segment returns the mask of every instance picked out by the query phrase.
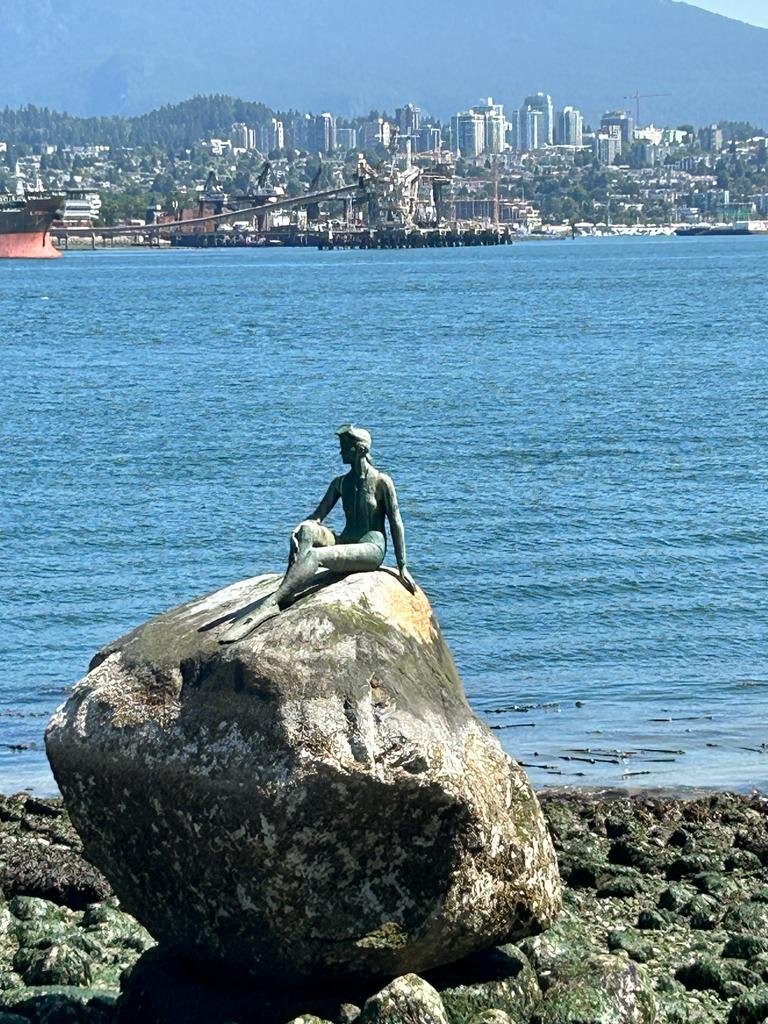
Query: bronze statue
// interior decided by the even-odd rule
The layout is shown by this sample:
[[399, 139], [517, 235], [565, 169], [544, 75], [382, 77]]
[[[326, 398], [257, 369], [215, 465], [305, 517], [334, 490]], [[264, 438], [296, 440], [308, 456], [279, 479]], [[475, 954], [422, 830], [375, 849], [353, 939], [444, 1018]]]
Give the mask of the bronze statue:
[[[288, 568], [276, 592], [268, 597], [252, 612], [234, 621], [220, 636], [219, 643], [230, 643], [243, 639], [263, 623], [291, 605], [298, 595], [310, 585], [317, 570], [323, 568], [342, 574], [377, 570], [382, 565], [386, 551], [385, 519], [389, 524], [400, 580], [413, 593], [416, 585], [407, 568], [404, 529], [392, 480], [374, 466], [370, 458], [371, 436], [368, 431], [348, 424], [338, 430], [342, 462], [350, 467], [349, 472], [333, 480], [321, 502], [309, 518], [300, 524], [291, 536]], [[340, 498], [347, 521], [341, 534], [335, 535], [323, 522]]]

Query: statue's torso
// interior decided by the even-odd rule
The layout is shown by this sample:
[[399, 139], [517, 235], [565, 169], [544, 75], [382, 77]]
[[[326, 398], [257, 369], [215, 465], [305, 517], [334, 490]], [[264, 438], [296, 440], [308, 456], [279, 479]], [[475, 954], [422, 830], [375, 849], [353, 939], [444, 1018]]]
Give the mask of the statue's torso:
[[372, 467], [364, 479], [355, 478], [351, 473], [339, 478], [339, 485], [346, 524], [338, 540], [342, 543], [357, 543], [368, 533], [375, 531], [385, 536], [385, 507], [381, 484], [381, 475]]

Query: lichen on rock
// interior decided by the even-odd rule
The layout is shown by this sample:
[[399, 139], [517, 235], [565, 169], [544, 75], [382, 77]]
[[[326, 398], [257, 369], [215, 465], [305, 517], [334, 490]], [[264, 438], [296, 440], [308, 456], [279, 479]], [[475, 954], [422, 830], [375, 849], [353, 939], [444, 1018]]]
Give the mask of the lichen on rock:
[[428, 982], [414, 974], [409, 974], [395, 979], [387, 986], [367, 1000], [358, 1019], [358, 1024], [449, 1024], [440, 995]]
[[532, 1024], [656, 1024], [656, 1003], [651, 979], [638, 964], [610, 956], [593, 956], [578, 963], [571, 961], [554, 979], [532, 1017]]

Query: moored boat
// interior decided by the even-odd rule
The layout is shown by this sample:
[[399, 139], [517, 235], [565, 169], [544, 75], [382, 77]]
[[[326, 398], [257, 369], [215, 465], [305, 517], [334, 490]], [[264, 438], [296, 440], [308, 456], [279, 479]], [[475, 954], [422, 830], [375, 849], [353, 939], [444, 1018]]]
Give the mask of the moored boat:
[[675, 229], [676, 235], [684, 237], [705, 236], [742, 235], [768, 235], [768, 220], [746, 220], [729, 223], [700, 224], [688, 226], [681, 226]]
[[0, 195], [0, 258], [27, 258], [46, 259], [55, 258], [61, 255], [52, 243], [49, 233], [51, 224], [57, 216], [64, 200], [63, 195], [41, 192], [24, 195]]

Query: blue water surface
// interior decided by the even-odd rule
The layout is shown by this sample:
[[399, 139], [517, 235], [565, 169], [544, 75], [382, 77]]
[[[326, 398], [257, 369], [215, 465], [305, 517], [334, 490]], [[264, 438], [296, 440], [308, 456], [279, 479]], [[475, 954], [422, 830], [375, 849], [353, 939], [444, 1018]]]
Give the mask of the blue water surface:
[[282, 568], [290, 529], [314, 507], [332, 477], [341, 472], [333, 430], [349, 419], [373, 431], [375, 462], [395, 478], [405, 519], [412, 571], [429, 594], [456, 657], [471, 702], [511, 752], [529, 766], [535, 784], [767, 786], [768, 626], [765, 593], [768, 546], [765, 442], [768, 425], [768, 239], [663, 239], [572, 240], [478, 249], [380, 252], [119, 250], [75, 253], [55, 262], [7, 261], [0, 266], [2, 480], [0, 586], [0, 790], [53, 788], [41, 744], [46, 720], [99, 647], [153, 614], [241, 577]]

